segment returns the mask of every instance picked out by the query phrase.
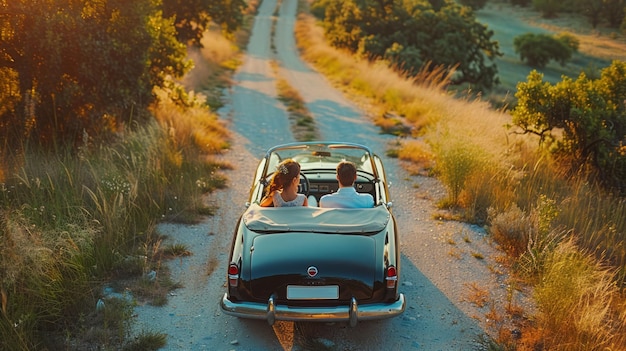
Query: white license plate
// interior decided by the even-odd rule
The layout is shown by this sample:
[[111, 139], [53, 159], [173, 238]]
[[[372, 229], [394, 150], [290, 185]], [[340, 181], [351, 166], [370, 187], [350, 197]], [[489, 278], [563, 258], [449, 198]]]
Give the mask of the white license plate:
[[287, 285], [287, 299], [292, 300], [303, 300], [332, 299], [338, 299], [339, 295], [339, 288], [337, 285], [323, 286], [301, 286]]

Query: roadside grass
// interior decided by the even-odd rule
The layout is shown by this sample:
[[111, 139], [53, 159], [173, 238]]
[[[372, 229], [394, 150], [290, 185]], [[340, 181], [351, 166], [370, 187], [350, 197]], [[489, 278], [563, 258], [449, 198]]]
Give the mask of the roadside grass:
[[[311, 141], [319, 139], [319, 133], [315, 124], [315, 120], [309, 111], [304, 100], [298, 91], [284, 78], [280, 74], [279, 62], [273, 59], [270, 63], [276, 80], [276, 88], [279, 100], [283, 103], [287, 110], [288, 116], [290, 123], [290, 128], [295, 140], [300, 141]], [[278, 0], [276, 4], [272, 20], [270, 45], [272, 50], [276, 55], [275, 38], [275, 30], [280, 10], [282, 4], [282, 0]]]
[[[511, 309], [508, 316], [517, 320], [522, 331], [500, 329], [495, 336], [495, 344], [488, 342], [490, 349], [529, 350], [538, 348], [556, 350], [584, 350], [615, 349], [626, 349], [626, 305], [623, 300], [626, 287], [626, 200], [588, 184], [582, 177], [565, 177], [547, 151], [538, 147], [538, 141], [512, 132], [510, 116], [503, 110], [495, 110], [479, 99], [454, 99], [446, 90], [446, 77], [440, 76], [407, 80], [380, 64], [367, 62], [335, 49], [325, 43], [321, 29], [310, 16], [301, 13], [296, 24], [296, 37], [303, 57], [339, 87], [372, 112], [371, 119], [384, 130], [401, 123], [408, 132], [391, 145], [387, 154], [414, 164], [407, 169], [412, 174], [435, 174], [448, 187], [448, 198], [441, 200], [440, 206], [456, 210], [456, 214], [435, 214], [439, 218], [444, 216], [487, 225], [492, 236], [510, 256], [515, 273], [535, 290], [535, 298], [538, 310], [532, 316], [521, 318], [519, 308]], [[574, 327], [552, 306], [559, 306], [578, 316]], [[581, 294], [578, 284], [586, 281], [585, 293]], [[574, 262], [579, 268], [571, 267], [572, 257], [585, 257]], [[558, 267], [563, 278], [553, 277]]]
[[277, 90], [278, 98], [285, 106], [287, 110], [292, 133], [294, 137], [297, 141], [311, 141], [319, 139], [319, 134], [313, 117], [310, 113], [302, 97], [296, 89], [290, 85], [288, 81], [279, 76], [279, 70], [276, 62], [272, 62], [272, 66], [277, 79]]
[[[114, 304], [103, 292], [102, 285], [117, 279], [125, 281], [125, 288], [156, 305], [167, 303], [167, 292], [180, 287], [179, 283], [170, 281], [160, 249], [160, 239], [155, 228], [159, 221], [192, 223], [215, 210], [204, 203], [206, 194], [227, 184], [220, 171], [231, 166], [216, 161], [211, 157], [228, 146], [228, 131], [206, 106], [202, 95], [189, 93], [174, 85], [169, 91], [158, 91], [161, 103], [153, 108], [154, 121], [122, 131], [120, 138], [109, 144], [94, 145], [86, 134], [79, 149], [46, 151], [27, 145], [22, 146], [22, 151], [12, 154], [4, 153], [4, 162], [14, 165], [14, 171], [7, 171], [0, 187], [0, 337], [7, 348], [13, 350], [60, 349], [90, 341], [108, 349], [122, 349], [130, 345], [129, 330], [126, 326], [123, 332], [115, 332], [120, 328], [103, 319], [92, 322], [94, 331], [86, 333], [79, 330], [86, 319], [95, 318], [96, 302], [102, 298], [109, 311]], [[145, 336], [157, 344], [164, 336], [148, 332]], [[172, 248], [172, 253], [181, 254], [181, 248]], [[141, 335], [132, 344], [143, 344]], [[149, 277], [152, 272], [157, 275], [154, 280]], [[101, 336], [90, 340], [93, 333]], [[120, 313], [119, 318], [131, 318]]]
[[600, 350], [623, 349], [626, 330], [626, 319], [622, 310], [621, 316], [614, 314], [616, 305], [617, 288], [614, 283], [614, 274], [611, 269], [602, 265], [592, 256], [582, 252], [572, 240], [564, 240], [549, 254], [542, 266], [542, 279], [535, 287], [534, 295], [540, 312], [537, 316], [536, 330], [541, 334], [543, 347], [550, 350]]
[[[204, 194], [225, 185], [225, 179], [219, 174], [220, 164], [197, 158], [190, 158], [194, 153], [187, 149], [191, 140], [201, 140], [170, 133], [155, 122], [128, 132], [124, 138], [111, 145], [97, 147], [85, 144], [77, 154], [69, 150], [60, 154], [25, 148], [25, 154], [16, 156], [22, 165], [16, 174], [9, 175], [0, 192], [0, 290], [2, 298], [2, 318], [0, 324], [0, 336], [9, 349], [26, 350], [45, 345], [51, 348], [61, 347], [54, 341], [44, 339], [47, 333], [67, 333], [74, 336], [72, 329], [79, 327], [81, 316], [88, 315], [102, 295], [101, 284], [116, 276], [141, 275], [156, 267], [150, 254], [156, 242], [155, 223], [161, 220], [198, 220]], [[185, 121], [181, 112], [180, 118], [171, 120]], [[138, 255], [146, 260], [134, 260]], [[115, 342], [123, 346], [123, 339]], [[105, 330], [111, 326], [101, 325]]]

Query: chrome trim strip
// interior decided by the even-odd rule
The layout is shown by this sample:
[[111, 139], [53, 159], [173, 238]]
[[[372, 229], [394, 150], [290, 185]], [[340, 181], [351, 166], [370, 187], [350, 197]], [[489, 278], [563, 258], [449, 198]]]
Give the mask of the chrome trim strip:
[[391, 303], [381, 303], [357, 305], [355, 298], [350, 305], [330, 307], [306, 307], [279, 305], [275, 304], [273, 297], [270, 297], [267, 304], [250, 302], [233, 302], [229, 300], [227, 294], [224, 294], [220, 304], [222, 311], [226, 314], [242, 318], [261, 319], [266, 319], [268, 323], [273, 324], [275, 320], [292, 321], [317, 321], [322, 322], [345, 321], [356, 324], [357, 321], [382, 319], [396, 317], [405, 311], [406, 303], [404, 294], [399, 294], [399, 299]]

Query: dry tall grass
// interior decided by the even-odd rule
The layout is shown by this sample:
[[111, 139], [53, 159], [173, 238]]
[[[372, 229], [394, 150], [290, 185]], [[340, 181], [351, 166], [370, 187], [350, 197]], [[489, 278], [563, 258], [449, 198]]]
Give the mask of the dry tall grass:
[[626, 321], [623, 314], [615, 313], [614, 301], [618, 294], [613, 278], [613, 272], [599, 264], [592, 256], [582, 253], [572, 240], [561, 242], [546, 260], [543, 266], [544, 271], [541, 282], [535, 286], [535, 296], [540, 312], [538, 316], [536, 328], [543, 333], [543, 348], [547, 350], [589, 351], [598, 350], [622, 350], [626, 344]]

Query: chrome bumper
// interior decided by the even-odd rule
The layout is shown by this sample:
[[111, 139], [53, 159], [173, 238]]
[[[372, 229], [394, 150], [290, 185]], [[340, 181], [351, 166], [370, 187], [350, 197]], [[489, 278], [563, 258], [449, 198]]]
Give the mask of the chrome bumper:
[[233, 302], [229, 300], [227, 294], [224, 294], [221, 303], [221, 308], [226, 314], [244, 318], [261, 319], [266, 319], [272, 326], [276, 320], [293, 321], [314, 321], [321, 322], [348, 321], [352, 327], [357, 325], [357, 321], [382, 319], [396, 317], [405, 311], [405, 298], [403, 294], [399, 294], [399, 299], [391, 303], [385, 303], [367, 304], [359, 306], [354, 297], [348, 306], [320, 307], [308, 307], [276, 305], [272, 296], [266, 304], [250, 302]]

